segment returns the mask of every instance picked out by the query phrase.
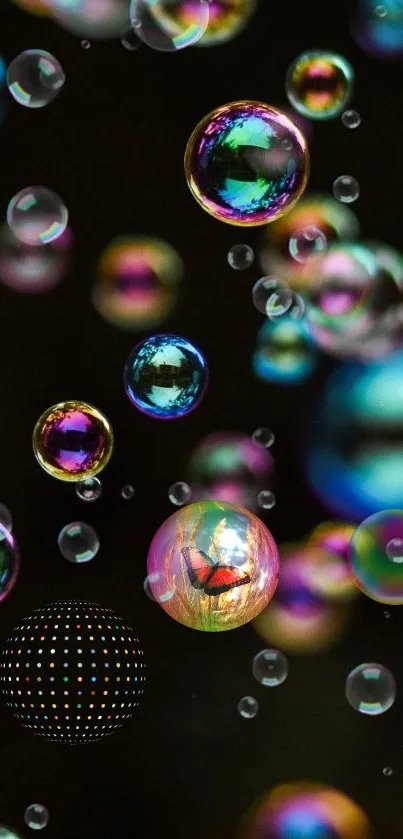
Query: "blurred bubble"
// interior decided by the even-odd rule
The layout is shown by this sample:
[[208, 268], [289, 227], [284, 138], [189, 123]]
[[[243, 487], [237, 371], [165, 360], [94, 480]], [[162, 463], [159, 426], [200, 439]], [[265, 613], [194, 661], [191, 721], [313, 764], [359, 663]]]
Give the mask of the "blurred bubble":
[[63, 280], [69, 267], [72, 238], [70, 229], [66, 228], [63, 234], [53, 241], [43, 245], [29, 245], [19, 240], [12, 232], [6, 223], [0, 230], [0, 280], [4, 285], [8, 286], [21, 293], [41, 293], [51, 290]]
[[48, 0], [13, 0], [14, 4], [25, 11], [33, 15], [40, 17], [45, 17], [50, 16], [51, 13], [48, 4]]
[[82, 522], [73, 522], [63, 527], [58, 536], [58, 543], [60, 551], [63, 557], [69, 561], [76, 564], [85, 563], [93, 559], [98, 552], [100, 545], [98, 537], [94, 529], [89, 525]]
[[379, 4], [374, 0], [361, 0], [358, 11], [352, 21], [351, 27], [353, 36], [358, 44], [366, 53], [379, 59], [392, 60], [401, 60], [403, 56], [403, 0], [385, 0], [384, 4]]
[[393, 770], [391, 767], [387, 766], [383, 768], [382, 772], [384, 776], [389, 777], [393, 774]]
[[349, 175], [341, 175], [333, 182], [333, 193], [336, 199], [344, 203], [352, 203], [357, 200], [360, 194], [360, 187], [358, 181], [353, 177]]
[[252, 364], [255, 375], [260, 379], [267, 382], [274, 382], [285, 385], [299, 384], [307, 379], [314, 370], [317, 364], [317, 351], [311, 339], [310, 333], [304, 321], [295, 320], [287, 314], [281, 318], [274, 321], [267, 320], [260, 329], [257, 338], [257, 345], [253, 357]]
[[28, 245], [38, 246], [52, 242], [59, 238], [66, 229], [68, 221], [68, 211], [64, 204], [57, 194], [45, 187], [39, 186], [27, 187], [16, 194], [9, 203], [7, 210], [7, 222], [13, 234], [21, 241]]
[[191, 489], [187, 483], [180, 481], [173, 483], [169, 488], [168, 493], [169, 501], [170, 499], [171, 503], [177, 506], [181, 506], [185, 505], [190, 502], [191, 494]]
[[386, 610], [384, 610], [383, 615], [386, 619], [388, 619], [392, 616], [391, 615], [390, 611]]
[[291, 290], [291, 305], [287, 311], [287, 315], [294, 320], [302, 320], [304, 316], [305, 312], [305, 303], [304, 299], [301, 295], [296, 293], [295, 291]]
[[65, 82], [65, 76], [62, 67], [55, 57], [46, 51], [37, 49], [31, 49], [23, 52], [13, 59], [9, 65], [7, 73], [7, 85], [12, 96], [20, 104], [30, 108], [40, 108], [45, 106], [55, 99]]
[[386, 17], [388, 15], [388, 11], [386, 7], [382, 5], [379, 5], [375, 7], [375, 13], [377, 17], [382, 18]]
[[151, 237], [124, 236], [113, 240], [101, 255], [97, 270], [97, 276], [92, 295], [94, 306], [107, 321], [120, 328], [135, 331], [152, 328], [160, 324], [172, 311], [177, 301], [178, 287], [183, 274], [183, 263], [176, 251], [164, 241]]
[[349, 63], [344, 57], [333, 52], [313, 50], [303, 53], [295, 59], [288, 70], [286, 80], [286, 92], [291, 105], [304, 116], [316, 120], [326, 120], [338, 116], [343, 110], [351, 97], [354, 75], [353, 69]]
[[13, 525], [12, 518], [11, 514], [9, 510], [4, 504], [0, 503], [0, 542], [4, 535], [4, 530], [11, 534]]
[[227, 258], [230, 267], [236, 270], [245, 270], [253, 264], [254, 260], [254, 254], [253, 250], [250, 246], [243, 244], [239, 244], [230, 248]]
[[342, 115], [342, 122], [345, 127], [351, 129], [355, 129], [361, 125], [361, 117], [358, 111], [349, 109], [345, 111]]
[[359, 592], [349, 564], [350, 545], [355, 529], [355, 525], [339, 522], [325, 522], [315, 528], [306, 540], [305, 549], [309, 556], [309, 561], [306, 567], [306, 581], [310, 589], [327, 600], [334, 602], [347, 602], [357, 597]]
[[291, 308], [294, 299], [292, 290], [279, 286], [269, 294], [266, 304], [266, 313], [269, 318], [274, 320], [286, 314]]
[[275, 301], [279, 296], [279, 298], [283, 297], [285, 303], [290, 296], [289, 294], [287, 299], [288, 289], [276, 277], [263, 277], [256, 282], [252, 289], [252, 300], [258, 311], [267, 316], [267, 307], [271, 306], [275, 309]]
[[258, 703], [256, 699], [250, 696], [244, 696], [238, 703], [238, 711], [241, 716], [246, 719], [251, 719], [257, 716], [259, 707]]
[[134, 492], [135, 492], [134, 488], [132, 485], [126, 484], [128, 485], [123, 486], [121, 491], [121, 495], [124, 500], [129, 500], [134, 496]]
[[31, 804], [24, 810], [24, 820], [27, 826], [35, 830], [40, 830], [47, 826], [49, 819], [49, 813], [46, 807], [40, 804]]
[[87, 50], [91, 48], [91, 44], [90, 41], [84, 39], [84, 40], [81, 41], [81, 47], [85, 50]]
[[263, 427], [258, 427], [252, 434], [252, 439], [257, 443], [266, 448], [270, 448], [273, 444], [275, 440], [275, 436], [271, 430]]
[[366, 595], [379, 602], [398, 605], [403, 604], [403, 509], [390, 509], [378, 512], [367, 518], [356, 528], [351, 541], [350, 550], [351, 569], [358, 586]]
[[258, 496], [258, 505], [263, 509], [271, 509], [275, 506], [276, 500], [275, 496], [273, 492], [269, 490], [262, 490]]
[[75, 485], [76, 494], [81, 500], [87, 502], [92, 502], [96, 500], [101, 496], [102, 490], [102, 483], [98, 477], [91, 477], [79, 482]]
[[361, 713], [373, 716], [379, 715], [387, 711], [394, 703], [396, 696], [396, 685], [395, 680], [391, 672], [381, 664], [365, 663], [358, 666], [351, 671], [346, 682], [346, 697], [349, 703], [353, 708]]
[[196, 46], [209, 47], [225, 43], [233, 39], [243, 31], [249, 22], [257, 7], [257, 0], [209, 0], [209, 19], [207, 28], [200, 40], [197, 42]]
[[196, 44], [206, 31], [209, 21], [209, 0], [194, 0], [190, 3], [186, 0], [143, 0], [131, 0], [130, 7], [130, 21], [138, 36], [143, 42], [153, 49], [165, 52], [173, 52]]
[[307, 262], [309, 258], [318, 254], [324, 251], [326, 247], [326, 238], [322, 231], [313, 225], [308, 225], [296, 230], [290, 238], [289, 243], [289, 248], [292, 258], [301, 263]]
[[136, 33], [131, 26], [122, 37], [121, 42], [122, 46], [129, 51], [136, 51], [141, 46], [142, 42], [139, 38]]
[[72, 2], [64, 0], [48, 0], [55, 22], [71, 33], [88, 41], [87, 39], [95, 40], [99, 39], [120, 38], [128, 26], [128, 0], [76, 0]]
[[286, 658], [279, 650], [271, 649], [266, 649], [261, 651], [254, 657], [252, 665], [252, 672], [255, 679], [264, 686], [274, 687], [278, 686], [284, 682], [288, 675], [288, 663]]
[[18, 834], [13, 830], [3, 825], [0, 825], [0, 839], [22, 839], [21, 834]]

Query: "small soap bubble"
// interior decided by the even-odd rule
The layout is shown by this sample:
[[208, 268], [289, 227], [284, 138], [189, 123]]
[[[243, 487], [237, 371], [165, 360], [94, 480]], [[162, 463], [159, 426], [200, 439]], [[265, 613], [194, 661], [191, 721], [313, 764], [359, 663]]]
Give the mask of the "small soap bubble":
[[7, 73], [7, 82], [8, 88], [15, 101], [27, 108], [40, 108], [49, 104], [59, 93], [65, 82], [65, 75], [61, 66], [55, 57], [46, 51], [39, 49], [30, 49], [21, 53], [11, 61]]
[[86, 502], [92, 502], [98, 499], [102, 492], [102, 485], [100, 479], [97, 477], [91, 477], [77, 483], [75, 487], [76, 493], [79, 499]]
[[267, 276], [258, 280], [254, 285], [252, 289], [252, 300], [255, 307], [262, 314], [267, 315], [267, 306], [269, 301], [277, 294], [281, 294], [282, 291], [288, 291], [277, 278], [271, 276]]
[[289, 243], [289, 250], [290, 254], [294, 260], [300, 263], [305, 263], [312, 257], [322, 253], [326, 248], [326, 238], [324, 234], [320, 229], [313, 225], [305, 225], [294, 232], [290, 238]]
[[238, 703], [238, 711], [241, 716], [246, 719], [252, 719], [257, 715], [259, 706], [257, 701], [254, 697], [248, 696], [244, 696]]
[[376, 17], [380, 19], [386, 18], [388, 15], [388, 11], [387, 9], [384, 5], [380, 4], [375, 7], [374, 12]]
[[130, 28], [121, 38], [121, 43], [124, 48], [129, 51], [134, 51], [138, 50], [142, 43], [142, 42], [137, 35], [134, 29]]
[[387, 766], [385, 766], [382, 771], [383, 775], [387, 777], [389, 777], [393, 774], [393, 770], [391, 767]]
[[266, 448], [270, 448], [273, 444], [275, 440], [275, 437], [273, 433], [269, 428], [259, 427], [253, 432], [252, 437], [253, 440], [260, 445]]
[[387, 610], [384, 610], [383, 612], [383, 616], [387, 619], [389, 619], [391, 616], [391, 612]]
[[269, 319], [276, 319], [288, 313], [292, 306], [294, 298], [294, 293], [292, 290], [285, 287], [281, 287], [277, 289], [268, 297], [266, 305], [266, 314]]
[[394, 703], [396, 696], [396, 683], [393, 675], [384, 665], [373, 663], [365, 663], [358, 666], [351, 671], [346, 682], [346, 697], [349, 703], [353, 708], [361, 713], [373, 716], [385, 713]]
[[263, 490], [258, 494], [257, 498], [259, 506], [263, 509], [271, 509], [275, 506], [276, 500], [275, 496], [273, 492], [269, 490]]
[[154, 602], [164, 603], [172, 599], [174, 595], [174, 590], [168, 587], [165, 580], [162, 585], [162, 576], [157, 572], [148, 575], [145, 579], [143, 586], [145, 593], [150, 600]]
[[133, 486], [129, 484], [127, 484], [122, 487], [121, 492], [121, 497], [125, 500], [130, 500], [134, 495], [135, 490]]
[[[0, 523], [7, 532], [10, 533], [12, 532], [12, 518], [11, 514], [9, 510], [5, 505], [0, 503]], [[0, 526], [0, 541], [5, 535], [3, 530]]]
[[14, 236], [25, 244], [33, 246], [41, 246], [57, 240], [65, 231], [68, 221], [68, 211], [61, 198], [54, 191], [42, 186], [30, 186], [19, 191], [10, 201], [7, 210], [7, 223]]
[[273, 649], [264, 649], [254, 657], [252, 665], [252, 672], [255, 679], [264, 686], [274, 687], [283, 683], [286, 679], [288, 675], [288, 663], [286, 657], [279, 650]]
[[81, 47], [85, 50], [89, 50], [91, 47], [91, 42], [88, 40], [82, 40], [81, 43]]
[[98, 537], [94, 529], [89, 525], [82, 522], [72, 522], [64, 527], [60, 532], [58, 539], [59, 548], [62, 556], [70, 562], [77, 564], [85, 563], [93, 559], [99, 550], [100, 545]]
[[403, 564], [403, 539], [399, 538], [394, 538], [389, 540], [387, 544], [385, 549], [387, 557], [395, 564]]
[[24, 820], [28, 827], [35, 830], [39, 830], [43, 828], [48, 824], [49, 818], [49, 813], [46, 807], [40, 804], [31, 804], [25, 809], [24, 816]]
[[361, 117], [358, 111], [350, 109], [343, 112], [342, 117], [342, 122], [345, 127], [350, 129], [354, 129], [360, 126], [361, 122]]
[[357, 200], [360, 194], [360, 187], [358, 181], [353, 177], [349, 175], [341, 175], [333, 182], [333, 193], [336, 199], [343, 203], [352, 203]]
[[171, 503], [177, 506], [181, 506], [185, 505], [190, 501], [191, 495], [191, 490], [188, 484], [184, 482], [178, 481], [171, 485], [168, 491], [168, 496]]
[[232, 246], [228, 252], [227, 259], [229, 264], [232, 269], [239, 271], [248, 269], [254, 263], [254, 254], [253, 250], [249, 245], [243, 244]]

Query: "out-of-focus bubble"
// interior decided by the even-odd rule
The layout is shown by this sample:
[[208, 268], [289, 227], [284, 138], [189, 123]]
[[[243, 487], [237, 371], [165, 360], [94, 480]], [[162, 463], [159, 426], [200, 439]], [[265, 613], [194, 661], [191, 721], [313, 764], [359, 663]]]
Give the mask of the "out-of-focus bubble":
[[319, 120], [327, 120], [338, 116], [343, 110], [351, 97], [354, 77], [353, 69], [347, 60], [342, 56], [336, 53], [319, 50], [306, 51], [296, 58], [288, 70], [286, 80], [286, 93], [291, 104], [297, 112], [310, 119]]
[[134, 51], [138, 50], [142, 43], [138, 36], [132, 27], [130, 27], [121, 38], [121, 43], [124, 48], [129, 51]]
[[24, 820], [27, 826], [35, 830], [40, 830], [47, 826], [49, 819], [49, 813], [46, 807], [40, 804], [31, 804], [24, 810]]
[[371, 839], [372, 833], [369, 821], [361, 808], [345, 795], [336, 789], [326, 785], [303, 781], [284, 784], [276, 787], [259, 799], [244, 818], [239, 835], [239, 839]]
[[14, 236], [23, 243], [32, 246], [39, 246], [50, 243], [58, 239], [66, 229], [68, 221], [68, 210], [58, 195], [48, 188], [40, 186], [31, 186], [23, 189], [14, 196], [9, 203], [7, 210], [7, 222]]
[[283, 305], [287, 305], [287, 301], [291, 306], [291, 296], [286, 286], [275, 277], [263, 277], [256, 282], [252, 289], [252, 301], [257, 310], [267, 316], [267, 310], [271, 308], [275, 311], [275, 301], [283, 299]]
[[281, 111], [267, 104], [251, 101], [238, 101], [221, 106], [202, 119], [190, 137], [185, 154], [185, 172], [188, 185], [194, 197], [204, 210], [219, 221], [238, 226], [257, 226], [265, 224], [281, 216], [293, 206], [302, 194], [306, 186], [309, 168], [309, 151], [304, 137], [295, 124]]
[[264, 686], [275, 687], [281, 685], [286, 679], [288, 675], [288, 662], [285, 656], [279, 650], [273, 649], [264, 649], [254, 657], [252, 665], [252, 673], [255, 679]]
[[324, 251], [326, 247], [326, 238], [323, 232], [318, 228], [313, 225], [309, 225], [297, 229], [290, 238], [289, 243], [289, 249], [291, 257], [299, 263], [306, 263], [312, 256], [316, 256]]
[[58, 544], [62, 556], [70, 562], [77, 564], [85, 563], [93, 559], [98, 552], [100, 544], [98, 537], [93, 527], [82, 522], [73, 522], [63, 527], [58, 536]]
[[379, 715], [387, 711], [394, 703], [396, 696], [396, 683], [392, 674], [384, 665], [373, 663], [365, 663], [358, 666], [351, 671], [346, 682], [346, 697], [349, 703], [353, 708], [361, 713], [373, 716]]
[[351, 569], [358, 586], [366, 595], [379, 602], [397, 605], [403, 604], [403, 509], [388, 509], [374, 514], [363, 521], [356, 529], [352, 538], [350, 548], [350, 557]]
[[129, 484], [127, 484], [122, 487], [121, 493], [121, 497], [125, 500], [130, 500], [134, 495], [135, 490], [133, 486]]
[[0, 541], [4, 536], [4, 531], [11, 533], [13, 524], [11, 512], [9, 510], [4, 504], [0, 503]]
[[268, 428], [262, 427], [258, 427], [252, 434], [252, 439], [257, 443], [262, 446], [266, 448], [270, 448], [273, 444], [275, 440], [275, 436], [273, 432]]
[[274, 467], [273, 457], [266, 448], [245, 434], [233, 432], [212, 433], [203, 438], [191, 455], [188, 464], [188, 470], [193, 500], [213, 500], [230, 502], [253, 511], [257, 509], [257, 496], [260, 490], [266, 486], [273, 473]]
[[209, 21], [209, 0], [150, 0], [131, 0], [130, 7], [130, 18], [131, 24], [142, 41], [153, 49], [165, 52], [174, 52], [196, 44], [200, 40], [207, 29]]
[[254, 254], [253, 250], [250, 246], [243, 244], [239, 244], [230, 248], [227, 258], [230, 267], [237, 271], [241, 270], [245, 270], [253, 264], [254, 260]]
[[92, 502], [98, 499], [102, 493], [102, 485], [100, 479], [96, 477], [91, 477], [77, 483], [75, 487], [76, 493], [80, 500], [87, 502]]
[[384, 610], [383, 615], [386, 619], [389, 619], [391, 616], [391, 612], [387, 610]]
[[89, 50], [91, 47], [91, 42], [85, 39], [81, 41], [81, 47], [85, 50]]
[[342, 115], [342, 122], [345, 127], [351, 129], [355, 129], [361, 125], [361, 117], [358, 111], [351, 109], [347, 109], [349, 110], [344, 111]]
[[298, 321], [303, 319], [305, 312], [305, 303], [304, 299], [301, 295], [296, 293], [295, 291], [291, 290], [291, 305], [287, 311], [287, 315], [292, 319]]
[[95, 40], [121, 37], [128, 27], [128, 0], [75, 0], [71, 2], [64, 0], [48, 0], [55, 22], [71, 33], [81, 38]]
[[333, 193], [336, 199], [347, 204], [355, 202], [359, 198], [360, 192], [360, 187], [358, 181], [353, 177], [349, 175], [341, 175], [333, 182]]
[[13, 588], [18, 578], [20, 563], [19, 549], [9, 527], [7, 521], [7, 526], [0, 524], [0, 602], [6, 599]]
[[95, 407], [80, 401], [69, 400], [50, 407], [41, 416], [36, 423], [33, 434], [33, 451], [41, 467], [53, 477], [63, 481], [76, 482], [97, 475], [108, 463], [113, 451], [113, 430], [107, 418]]
[[315, 593], [332, 602], [347, 602], [357, 597], [359, 593], [349, 563], [350, 543], [355, 530], [354, 525], [338, 522], [327, 522], [316, 527], [306, 540], [305, 549], [309, 556], [309, 562], [306, 567], [306, 581], [310, 589]]
[[318, 354], [316, 348], [311, 339], [309, 330], [305, 322], [301, 320], [295, 320], [287, 314], [283, 317], [274, 321], [267, 320], [262, 326], [257, 337], [257, 345], [253, 357], [252, 365], [255, 375], [263, 381], [289, 385], [301, 383], [309, 377], [316, 367]]
[[21, 834], [20, 834], [9, 828], [3, 825], [0, 825], [0, 839], [22, 839]]
[[183, 274], [183, 263], [176, 251], [164, 241], [150, 237], [125, 236], [113, 240], [102, 254], [98, 264], [96, 281], [92, 295], [94, 306], [107, 321], [120, 328], [135, 331], [152, 328], [158, 325], [172, 312], [177, 300], [179, 284]]
[[291, 289], [279, 286], [279, 287], [275, 289], [269, 294], [266, 304], [266, 314], [269, 319], [275, 320], [289, 312], [293, 303], [293, 293]]
[[0, 282], [22, 293], [42, 293], [48, 291], [56, 286], [64, 279], [70, 264], [70, 250], [72, 242], [72, 234], [68, 227], [62, 235], [52, 242], [39, 246], [26, 244], [18, 239], [6, 224], [0, 230]]
[[382, 772], [384, 776], [389, 777], [393, 774], [393, 770], [391, 767], [387, 766], [383, 768]]
[[266, 642], [287, 652], [295, 654], [309, 654], [322, 652], [336, 646], [348, 626], [349, 613], [345, 604], [330, 603], [313, 591], [309, 583], [311, 573], [309, 569], [310, 559], [309, 552], [296, 546], [287, 546], [280, 550], [281, 562], [281, 573], [278, 587], [272, 600], [261, 614], [253, 622], [253, 627]]
[[[361, 0], [358, 11], [352, 21], [352, 34], [359, 46], [367, 53], [378, 58], [388, 60], [401, 60], [403, 56], [403, 0], [386, 0], [381, 5], [374, 0]], [[382, 14], [378, 14], [380, 9], [384, 10]]]
[[257, 499], [259, 507], [263, 509], [271, 509], [275, 506], [276, 502], [275, 496], [273, 492], [269, 490], [262, 490], [259, 494]]
[[12, 0], [18, 7], [31, 14], [40, 17], [47, 17], [51, 14], [48, 3], [48, 0]]
[[181, 506], [185, 505], [190, 502], [191, 494], [191, 489], [188, 484], [182, 481], [178, 481], [173, 484], [169, 487], [168, 493], [168, 497], [172, 504], [177, 506]]
[[[168, 602], [173, 598], [175, 593], [174, 588], [168, 586], [163, 583], [162, 577], [159, 572], [153, 572], [146, 577], [143, 587], [148, 598], [152, 601], [162, 604]], [[153, 593], [157, 591], [157, 595]]]
[[197, 42], [197, 46], [215, 46], [228, 42], [237, 36], [245, 29], [257, 7], [257, 0], [209, 0], [209, 19], [207, 28], [201, 39]]
[[246, 719], [253, 719], [257, 714], [259, 709], [259, 705], [257, 701], [254, 697], [248, 696], [242, 697], [237, 706], [240, 716]]
[[29, 108], [40, 108], [45, 106], [55, 99], [65, 82], [65, 74], [60, 64], [54, 56], [44, 50], [32, 49], [21, 53], [9, 63], [7, 74], [7, 85], [12, 96], [20, 104]]

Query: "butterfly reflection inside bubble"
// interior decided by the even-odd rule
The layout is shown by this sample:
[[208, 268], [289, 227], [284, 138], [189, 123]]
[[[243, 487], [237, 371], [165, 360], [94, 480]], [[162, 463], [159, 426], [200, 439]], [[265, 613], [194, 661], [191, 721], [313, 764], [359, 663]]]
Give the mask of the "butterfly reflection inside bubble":
[[190, 582], [194, 588], [201, 591], [210, 596], [217, 596], [241, 585], [251, 582], [251, 578], [248, 574], [240, 572], [239, 568], [212, 560], [210, 556], [196, 547], [186, 547], [181, 549], [182, 554], [185, 561], [186, 567]]

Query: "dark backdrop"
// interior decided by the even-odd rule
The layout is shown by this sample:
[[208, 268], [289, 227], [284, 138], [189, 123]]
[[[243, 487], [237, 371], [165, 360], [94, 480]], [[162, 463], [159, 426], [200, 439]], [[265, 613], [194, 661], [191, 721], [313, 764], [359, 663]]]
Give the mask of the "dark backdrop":
[[[21, 819], [25, 805], [37, 801], [50, 808], [49, 839], [118, 839], [168, 836], [177, 839], [229, 839], [253, 799], [276, 783], [304, 778], [334, 784], [358, 801], [369, 813], [379, 839], [403, 838], [402, 775], [403, 720], [400, 699], [384, 717], [370, 719], [353, 712], [344, 698], [344, 681], [351, 667], [365, 660], [381, 661], [393, 670], [400, 688], [402, 621], [396, 608], [386, 621], [382, 606], [361, 598], [353, 629], [340, 648], [326, 656], [290, 659], [290, 677], [278, 692], [259, 688], [251, 676], [251, 658], [263, 645], [250, 627], [217, 635], [197, 633], [172, 622], [143, 592], [147, 548], [157, 526], [173, 511], [166, 494], [169, 484], [183, 477], [186, 458], [200, 437], [214, 430], [252, 430], [267, 425], [275, 431], [277, 507], [266, 518], [278, 542], [301, 539], [314, 524], [328, 517], [304, 484], [299, 443], [301, 424], [320, 387], [328, 363], [307, 386], [287, 389], [264, 385], [252, 377], [249, 360], [261, 318], [251, 305], [250, 288], [259, 274], [257, 267], [242, 274], [231, 271], [225, 259], [229, 247], [243, 240], [257, 246], [259, 234], [219, 224], [202, 212], [190, 195], [183, 174], [183, 153], [190, 132], [204, 114], [222, 103], [247, 97], [285, 105], [284, 78], [288, 64], [303, 49], [323, 46], [341, 51], [358, 72], [354, 103], [363, 117], [358, 131], [347, 131], [338, 120], [315, 126], [310, 189], [328, 191], [337, 174], [352, 173], [361, 183], [361, 198], [356, 206], [365, 236], [401, 246], [402, 68], [365, 57], [351, 39], [348, 24], [352, 6], [347, 0], [263, 1], [244, 35], [224, 47], [165, 55], [144, 48], [129, 53], [118, 42], [94, 43], [87, 52], [77, 39], [47, 21], [31, 17], [2, 0], [0, 19], [0, 51], [8, 62], [22, 50], [40, 46], [58, 56], [68, 76], [64, 90], [50, 107], [33, 112], [12, 103], [8, 119], [0, 132], [0, 197], [3, 216], [11, 195], [28, 184], [47, 184], [66, 200], [75, 239], [74, 265], [65, 283], [49, 294], [28, 297], [0, 287], [0, 500], [10, 507], [23, 558], [20, 581], [0, 610], [0, 633], [3, 638], [20, 618], [47, 601], [73, 597], [93, 599], [113, 608], [136, 627], [148, 655], [148, 693], [132, 723], [102, 743], [77, 749], [47, 744], [29, 735], [2, 710], [0, 718], [0, 821], [29, 834]], [[212, 374], [208, 395], [195, 413], [177, 422], [159, 423], [139, 414], [123, 396], [122, 367], [135, 339], [104, 323], [91, 307], [90, 292], [96, 258], [112, 237], [125, 232], [155, 234], [174, 244], [186, 262], [182, 301], [166, 327], [195, 341], [206, 353]], [[38, 467], [31, 449], [34, 422], [47, 406], [74, 397], [96, 404], [111, 419], [117, 439], [114, 457], [103, 478], [103, 498], [84, 506], [71, 487], [52, 480]], [[56, 535], [65, 523], [81, 518], [95, 526], [101, 541], [100, 553], [89, 566], [74, 567], [60, 557]], [[240, 696], [257, 695], [261, 710], [254, 721], [241, 720], [235, 709]], [[130, 482], [137, 490], [130, 502], [121, 499], [120, 488]], [[385, 764], [395, 769], [391, 778], [381, 774]]]

